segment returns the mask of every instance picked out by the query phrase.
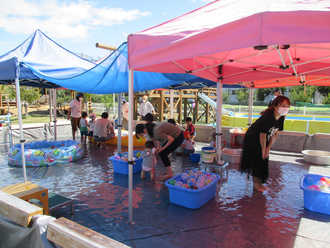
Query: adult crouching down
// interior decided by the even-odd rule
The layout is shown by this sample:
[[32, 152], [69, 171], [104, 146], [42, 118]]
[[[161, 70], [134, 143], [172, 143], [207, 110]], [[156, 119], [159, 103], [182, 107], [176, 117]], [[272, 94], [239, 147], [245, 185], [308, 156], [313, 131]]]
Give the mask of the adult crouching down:
[[[172, 177], [173, 175], [171, 168], [171, 164], [168, 155], [178, 148], [182, 143], [184, 139], [184, 135], [180, 128], [170, 123], [166, 122], [162, 122], [160, 123], [156, 123], [138, 124], [136, 127], [136, 134], [140, 136], [153, 138], [158, 141], [158, 146], [156, 150], [164, 164], [167, 170], [167, 177]], [[159, 143], [164, 141], [168, 141], [160, 148]]]

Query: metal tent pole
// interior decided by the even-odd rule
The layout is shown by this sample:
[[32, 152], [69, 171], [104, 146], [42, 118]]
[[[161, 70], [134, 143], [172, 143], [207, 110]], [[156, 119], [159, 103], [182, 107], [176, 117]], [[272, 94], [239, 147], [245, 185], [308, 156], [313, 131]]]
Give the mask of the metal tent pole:
[[253, 111], [253, 88], [250, 88], [249, 91], [249, 106], [248, 121], [248, 122], [249, 127], [252, 123]]
[[134, 72], [133, 70], [129, 70], [129, 104], [129, 116], [128, 124], [129, 134], [128, 154], [129, 168], [129, 183], [128, 181], [129, 187], [129, 222], [132, 226], [133, 222], [132, 201], [133, 181], [133, 163], [134, 165], [133, 156], [133, 103], [133, 97], [134, 91], [133, 93]]
[[57, 138], [57, 125], [56, 127], [57, 121], [57, 110], [56, 103], [57, 105], [56, 93], [56, 89], [54, 88], [52, 89], [53, 95], [53, 112], [54, 122], [53, 120], [54, 124], [54, 139], [56, 142]]
[[113, 118], [115, 119], [116, 114], [115, 113], [115, 94], [113, 94]]
[[22, 166], [23, 170], [24, 182], [28, 181], [27, 180], [26, 169], [25, 159], [24, 144], [25, 141], [23, 135], [22, 113], [21, 106], [20, 92], [19, 75], [20, 74], [19, 69], [19, 64], [17, 61], [16, 77], [15, 81], [16, 93], [16, 97], [18, 112], [19, 125], [20, 137], [21, 148], [22, 158]]
[[119, 155], [121, 152], [121, 138], [122, 122], [122, 93], [119, 93], [118, 96], [118, 122], [117, 126], [118, 128], [117, 151]]
[[216, 131], [217, 135], [216, 136], [216, 141], [217, 159], [219, 165], [221, 161], [221, 138], [220, 134], [222, 130], [221, 124], [222, 116], [222, 86], [221, 79], [219, 79], [219, 81], [217, 85], [217, 107], [216, 112], [217, 110], [216, 119]]
[[52, 122], [52, 90], [50, 87], [49, 92], [49, 108], [50, 122]]
[[173, 118], [174, 114], [173, 115], [174, 110], [173, 110], [174, 94], [173, 90], [171, 88], [170, 93], [170, 118], [174, 119]]

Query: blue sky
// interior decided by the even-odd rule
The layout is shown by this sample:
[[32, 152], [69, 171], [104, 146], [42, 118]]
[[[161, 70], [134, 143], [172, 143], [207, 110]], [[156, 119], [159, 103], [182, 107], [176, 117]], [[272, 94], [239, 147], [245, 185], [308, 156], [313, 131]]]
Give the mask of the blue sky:
[[4, 54], [18, 46], [26, 39], [37, 29], [39, 29], [56, 42], [72, 52], [83, 53], [92, 56], [96, 59], [108, 55], [109, 51], [94, 47], [97, 42], [117, 47], [125, 41], [128, 34], [138, 32], [162, 23], [200, 7], [212, 1], [213, 0], [166, 0], [164, 1], [156, 0], [67, 0], [0, 0], [0, 55]]

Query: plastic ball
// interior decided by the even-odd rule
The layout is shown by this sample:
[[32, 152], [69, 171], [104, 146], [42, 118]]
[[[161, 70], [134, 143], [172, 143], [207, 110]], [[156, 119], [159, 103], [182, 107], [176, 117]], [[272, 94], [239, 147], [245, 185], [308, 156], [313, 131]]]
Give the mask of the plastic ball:
[[114, 157], [114, 159], [119, 160], [120, 160], [120, 155], [119, 157], [118, 155]]
[[142, 143], [144, 141], [142, 140], [144, 139], [140, 138], [136, 140], [139, 142], [137, 143]]
[[194, 184], [195, 186], [195, 183], [190, 181], [191, 182], [188, 182], [189, 187], [193, 186]]
[[320, 181], [317, 182], [317, 186], [322, 187], [326, 187], [327, 186], [325, 182], [320, 180]]
[[183, 183], [182, 188], [186, 188], [189, 189], [189, 185], [188, 184], [184, 184]]
[[213, 174], [211, 177], [214, 181], [217, 177], [218, 176]]
[[199, 188], [203, 188], [204, 186], [204, 184], [202, 183], [198, 183], [196, 186]]
[[182, 187], [183, 183], [181, 181], [177, 181], [175, 185], [175, 186]]
[[307, 188], [312, 189], [317, 191], [320, 191], [320, 188], [316, 185], [312, 185]]
[[139, 151], [137, 154], [136, 152], [136, 156], [138, 159], [141, 155], [141, 153]]
[[212, 180], [209, 179], [205, 180], [204, 185], [208, 185], [208, 184], [212, 182], [210, 181]]
[[330, 179], [328, 179], [325, 181], [328, 186], [330, 186]]
[[193, 182], [195, 186], [196, 182], [196, 179], [192, 178], [191, 178], [189, 179], [188, 180], [188, 184], [191, 182]]
[[323, 177], [319, 180], [322, 181], [327, 182], [325, 181], [329, 178]]
[[187, 173], [183, 173], [181, 176], [181, 178], [183, 181], [187, 181], [189, 179], [189, 175]]
[[197, 179], [197, 175], [193, 174], [190, 176], [190, 178]]
[[304, 178], [303, 183], [304, 185], [309, 186], [313, 185], [314, 183], [312, 178], [307, 176], [307, 177]]
[[189, 176], [193, 174], [195, 172], [191, 170], [188, 172], [188, 174]]
[[212, 175], [208, 173], [207, 174], [206, 172], [206, 176], [209, 177]]
[[176, 183], [177, 182], [173, 179], [172, 179], [167, 182], [171, 185], [175, 185]]
[[190, 186], [190, 189], [198, 189], [198, 187], [194, 185]]

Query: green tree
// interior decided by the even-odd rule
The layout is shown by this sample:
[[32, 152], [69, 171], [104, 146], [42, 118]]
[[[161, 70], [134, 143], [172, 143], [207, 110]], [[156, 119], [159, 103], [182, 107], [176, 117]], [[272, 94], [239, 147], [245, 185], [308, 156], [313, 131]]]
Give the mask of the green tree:
[[270, 88], [267, 88], [263, 89], [257, 89], [256, 98], [257, 96], [257, 101], [264, 101], [267, 96], [271, 94], [272, 90]]
[[328, 95], [323, 98], [322, 101], [323, 104], [330, 104], [330, 93], [328, 93]]
[[113, 96], [110, 94], [105, 94], [107, 95], [103, 95], [101, 100], [102, 104], [103, 102], [106, 110], [106, 112], [108, 112], [109, 113], [111, 109], [112, 105]]
[[242, 89], [238, 90], [235, 90], [235, 93], [240, 104], [247, 104], [249, 97], [249, 93], [247, 89]]
[[[34, 101], [38, 100], [41, 96], [39, 93], [39, 89], [30, 87], [23, 86], [21, 87], [20, 88], [20, 93], [21, 103], [24, 108], [25, 108], [25, 113], [27, 119], [28, 116], [28, 106], [34, 102]], [[16, 91], [14, 88], [10, 88], [10, 97], [13, 98], [11, 99], [16, 98]]]
[[328, 97], [328, 95], [330, 92], [330, 87], [328, 86], [318, 86], [316, 88], [317, 90], [322, 96], [327, 97]]
[[230, 93], [224, 92], [223, 91], [222, 97], [222, 101], [226, 103], [227, 103], [230, 95], [228, 94]]
[[290, 97], [291, 104], [296, 105], [298, 101], [299, 102], [310, 103], [312, 102], [312, 97], [313, 99], [315, 95], [316, 87], [314, 86], [306, 86], [306, 95], [304, 92], [304, 87], [303, 85], [301, 86], [295, 86], [291, 87], [290, 92], [289, 99]]
[[58, 102], [70, 101], [71, 99], [71, 94], [70, 90], [56, 90], [57, 103]]

